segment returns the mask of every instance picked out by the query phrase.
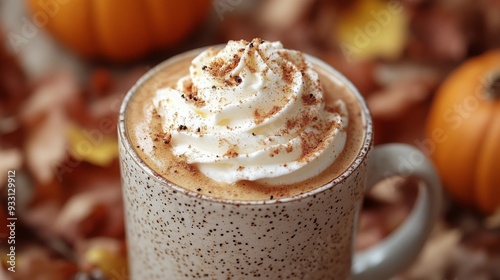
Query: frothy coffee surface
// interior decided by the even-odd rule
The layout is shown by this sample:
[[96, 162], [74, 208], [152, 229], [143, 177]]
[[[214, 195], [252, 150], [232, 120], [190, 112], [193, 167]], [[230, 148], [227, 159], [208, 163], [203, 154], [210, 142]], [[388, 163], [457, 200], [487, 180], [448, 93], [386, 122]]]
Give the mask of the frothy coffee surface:
[[[257, 180], [239, 180], [235, 182], [222, 182], [211, 179], [205, 175], [193, 164], [189, 164], [184, 158], [175, 155], [170, 144], [171, 135], [165, 134], [161, 118], [152, 101], [155, 97], [159, 89], [179, 87], [179, 83], [188, 75], [195, 53], [167, 64], [140, 86], [130, 100], [126, 110], [125, 123], [128, 137], [138, 155], [155, 173], [176, 184], [191, 191], [210, 196], [227, 199], [242, 200], [259, 200], [276, 199], [297, 195], [319, 187], [330, 181], [345, 171], [354, 160], [359, 152], [364, 136], [364, 126], [360, 107], [354, 95], [330, 73], [318, 65], [312, 65], [319, 78], [326, 111], [338, 113], [331, 119], [345, 116], [349, 121], [349, 125], [342, 127], [336, 126], [338, 133], [342, 132], [346, 135], [343, 149], [336, 154], [333, 163], [314, 176], [303, 181], [286, 184], [270, 184]], [[344, 111], [339, 114], [339, 99], [343, 101]], [[185, 130], [185, 127], [178, 127], [179, 130]]]

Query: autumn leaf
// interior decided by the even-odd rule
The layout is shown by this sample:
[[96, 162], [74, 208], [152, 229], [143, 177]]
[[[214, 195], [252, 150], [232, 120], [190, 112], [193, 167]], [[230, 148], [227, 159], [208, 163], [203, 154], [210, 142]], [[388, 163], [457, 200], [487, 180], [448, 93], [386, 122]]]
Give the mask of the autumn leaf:
[[[36, 279], [43, 280], [47, 279], [56, 280], [62, 280], [71, 279], [71, 276], [75, 274], [77, 270], [77, 266], [72, 262], [62, 259], [57, 259], [52, 256], [51, 252], [45, 248], [37, 245], [32, 245], [16, 253], [16, 272], [11, 274], [12, 279]], [[4, 279], [1, 276], [0, 279]]]
[[97, 235], [101, 236], [120, 237], [124, 235], [124, 224], [123, 209], [121, 195], [121, 187], [111, 185], [106, 187], [96, 188], [74, 195], [67, 201], [54, 220], [53, 228], [58, 236], [62, 237], [67, 241], [72, 243], [82, 239]]
[[118, 155], [118, 146], [117, 139], [103, 133], [97, 129], [88, 130], [84, 128], [74, 125], [70, 125], [67, 130], [68, 143], [69, 147], [69, 151], [72, 156], [78, 160], [88, 162], [98, 166], [108, 166]]
[[13, 280], [12, 275], [12, 273], [11, 272], [7, 272], [1, 265], [0, 268], [0, 279], [7, 280]]
[[283, 30], [289, 28], [299, 21], [302, 16], [306, 13], [313, 2], [313, 0], [269, 0], [263, 2], [261, 8], [260, 6], [258, 21], [262, 24], [266, 26], [270, 29], [274, 29]]
[[421, 77], [419, 76], [397, 81], [392, 83], [388, 86], [380, 90], [375, 92], [367, 98], [368, 105], [374, 118], [379, 119], [397, 119], [402, 117], [406, 113], [410, 111], [415, 105], [423, 103], [431, 94], [437, 84], [437, 80], [433, 77]]
[[417, 261], [413, 265], [405, 274], [408, 279], [420, 279], [437, 280], [446, 279], [446, 268], [450, 265], [452, 256], [456, 253], [462, 234], [458, 229], [447, 229], [441, 224], [436, 224], [432, 237], [425, 245], [421, 254]]
[[106, 276], [106, 279], [128, 279], [128, 270], [125, 246], [124, 240], [120, 240], [108, 238], [104, 238], [96, 238], [85, 240], [78, 244], [77, 245], [79, 264], [83, 271], [91, 271], [97, 268]]
[[[12, 148], [14, 149], [0, 149], [0, 158], [2, 159], [0, 162], [0, 182], [6, 182], [9, 170], [13, 171], [18, 169], [21, 167], [23, 160], [21, 151], [18, 149]], [[0, 192], [5, 186], [5, 184], [0, 183]]]
[[71, 74], [63, 72], [59, 72], [49, 75], [40, 81], [29, 98], [24, 102], [20, 112], [20, 118], [27, 132], [25, 147], [26, 161], [28, 168], [34, 175], [38, 182], [42, 184], [48, 184], [54, 179], [55, 175], [54, 171], [59, 164], [64, 160], [67, 154], [66, 147], [67, 141], [65, 133], [65, 129], [68, 124], [68, 119], [70, 111], [75, 111], [81, 102], [79, 97], [80, 93], [76, 80]]
[[63, 132], [67, 124], [67, 121], [63, 113], [59, 110], [47, 111], [38, 125], [33, 125], [26, 142], [25, 151], [27, 155], [27, 164], [29, 168], [33, 173], [38, 182], [45, 184], [50, 183], [54, 177], [54, 170], [64, 159], [66, 155], [66, 138]]
[[391, 59], [396, 58], [400, 55], [405, 45], [407, 39], [408, 25], [409, 21], [401, 3], [397, 1], [371, 0], [359, 0], [354, 3], [352, 7], [339, 14], [337, 24], [334, 30], [336, 39], [343, 54], [349, 61], [356, 60], [365, 60], [378, 57]]
[[[4, 242], [7, 242], [7, 238], [9, 237], [10, 230], [8, 227], [4, 226], [3, 226], [1, 227], [0, 228], [0, 244], [4, 244]], [[8, 215], [7, 217], [6, 207], [2, 207], [4, 208], [0, 208], [0, 217], [1, 221], [7, 221]], [[0, 277], [0, 279], [4, 279], [2, 278]], [[1, 269], [1, 264], [0, 267]]]

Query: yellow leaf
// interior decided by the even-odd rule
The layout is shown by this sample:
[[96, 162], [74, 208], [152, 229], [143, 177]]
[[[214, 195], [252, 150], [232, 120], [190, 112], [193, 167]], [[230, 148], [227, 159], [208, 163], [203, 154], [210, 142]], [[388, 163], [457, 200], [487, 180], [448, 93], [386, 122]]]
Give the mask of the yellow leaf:
[[118, 155], [118, 146], [117, 139], [108, 135], [107, 135], [96, 129], [86, 129], [73, 125], [68, 127], [67, 133], [70, 153], [75, 159], [88, 162], [100, 166], [108, 166]]
[[364, 60], [378, 57], [391, 59], [399, 56], [403, 49], [406, 41], [408, 29], [408, 18], [403, 6], [399, 1], [393, 0], [358, 0], [347, 10], [340, 14], [335, 29], [335, 36], [344, 55], [348, 61], [355, 60]]
[[128, 268], [127, 261], [125, 253], [117, 250], [122, 248], [109, 248], [105, 245], [112, 246], [116, 246], [116, 240], [102, 239], [104, 243], [105, 242], [110, 243], [101, 245], [97, 244], [93, 246], [86, 251], [83, 256], [83, 261], [91, 266], [100, 268], [106, 277], [106, 279], [120, 279], [128, 275]]

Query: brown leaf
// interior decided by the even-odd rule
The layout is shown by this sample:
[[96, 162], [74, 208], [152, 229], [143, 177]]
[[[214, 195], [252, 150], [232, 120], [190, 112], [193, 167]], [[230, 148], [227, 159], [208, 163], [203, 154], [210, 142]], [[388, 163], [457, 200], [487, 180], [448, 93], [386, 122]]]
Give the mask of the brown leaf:
[[25, 211], [22, 216], [23, 223], [24, 223], [39, 234], [46, 237], [49, 236], [56, 236], [55, 227], [55, 217], [57, 217], [60, 212], [61, 208], [61, 202], [54, 199], [46, 198], [43, 199], [39, 199], [36, 204], [32, 206]]
[[[125, 95], [134, 84], [149, 68], [145, 66], [139, 66], [122, 73], [115, 73], [113, 76], [109, 71], [102, 69], [98, 70], [93, 74], [90, 85], [88, 90], [90, 94], [87, 107], [85, 108], [84, 117], [79, 117], [77, 123], [88, 130], [106, 137], [116, 138], [116, 125], [121, 104]], [[100, 91], [99, 94], [95, 92]]]
[[[7, 242], [7, 239], [9, 236], [10, 231], [8, 227], [4, 226], [3, 226], [1, 227], [0, 228], [0, 244], [7, 244], [3, 242]], [[0, 209], [0, 221], [7, 221], [7, 207], [3, 207], [1, 208]], [[3, 265], [0, 265], [0, 269], [2, 266]], [[3, 222], [2, 225], [5, 225]], [[2, 279], [1, 277], [0, 279]]]
[[81, 92], [76, 81], [74, 76], [70, 73], [64, 72], [58, 72], [49, 75], [37, 82], [34, 90], [30, 97], [23, 105], [20, 112], [21, 118], [23, 122], [28, 124], [37, 123], [37, 119], [51, 111], [62, 111], [63, 115], [68, 115], [78, 107], [81, 106]]
[[36, 126], [33, 126], [29, 133], [25, 148], [27, 165], [37, 180], [42, 184], [49, 184], [54, 178], [54, 172], [56, 168], [64, 159], [66, 155], [66, 149], [67, 141], [65, 131], [65, 127], [68, 125], [67, 120], [61, 110], [55, 109], [47, 112]]
[[123, 236], [124, 230], [123, 212], [120, 188], [95, 188], [88, 191], [72, 196], [64, 206], [55, 220], [55, 231], [66, 240], [73, 243], [78, 240], [88, 238], [94, 236], [102, 236], [119, 237]]
[[335, 68], [348, 78], [357, 88], [363, 96], [367, 97], [375, 90], [378, 88], [375, 78], [375, 72], [377, 68], [377, 62], [365, 60], [366, 61], [356, 61], [348, 62], [344, 56], [333, 51], [323, 52], [319, 57]]
[[17, 261], [20, 265], [16, 265], [16, 271], [13, 278], [15, 280], [24, 280], [28, 279], [39, 280], [65, 280], [70, 279], [77, 272], [77, 265], [66, 260], [55, 258], [44, 248], [36, 246], [31, 246], [25, 250], [18, 252]]
[[101, 68], [102, 69], [97, 69], [93, 71], [90, 78], [89, 87], [89, 93], [91, 98], [98, 98], [107, 94], [110, 92], [110, 88], [112, 84], [112, 77], [111, 73], [107, 69]]
[[28, 93], [26, 79], [24, 72], [17, 61], [16, 57], [6, 51], [4, 47], [5, 46], [3, 32], [0, 28], [0, 102], [0, 116], [5, 116], [17, 113], [20, 105], [26, 97]]
[[62, 177], [62, 184], [64, 185], [68, 195], [71, 196], [85, 192], [110, 188], [117, 189], [121, 189], [120, 173], [119, 164], [119, 159], [114, 159], [109, 166], [103, 167], [98, 166], [85, 162], [80, 162], [76, 161], [70, 166], [68, 166], [68, 170]]
[[395, 119], [399, 118], [404, 114], [411, 111], [411, 108], [417, 104], [420, 104], [428, 99], [437, 85], [437, 81], [432, 77], [418, 77], [412, 79], [402, 80], [393, 83], [379, 91], [373, 93], [371, 96], [367, 97], [367, 104], [371, 111], [374, 118], [381, 119]]
[[358, 233], [356, 237], [356, 250], [363, 250], [368, 248], [378, 243], [386, 236], [387, 232], [384, 226], [379, 222], [383, 220], [377, 212], [372, 211], [362, 211], [359, 218]]
[[500, 209], [499, 209], [485, 219], [484, 223], [486, 228], [489, 229], [500, 229]]
[[485, 0], [475, 4], [479, 4], [482, 13], [480, 16], [484, 23], [484, 32], [482, 32], [481, 36], [485, 42], [485, 48], [496, 48], [500, 47], [500, 39], [498, 35], [500, 32], [500, 1], [496, 0]]
[[472, 250], [463, 246], [459, 246], [451, 257], [452, 264], [450, 268], [447, 276], [456, 279], [467, 279], [482, 280], [499, 279], [500, 275], [500, 272], [498, 268], [500, 264], [500, 260], [499, 256], [490, 256], [487, 252], [480, 250]]
[[388, 178], [378, 183], [370, 189], [368, 196], [372, 199], [374, 199], [380, 202], [388, 204], [395, 204], [403, 200], [403, 194], [397, 189], [404, 183], [404, 178], [398, 177], [391, 177], [393, 178]]
[[[437, 280], [448, 279], [446, 273], [447, 269], [451, 263], [451, 257], [457, 253], [456, 250], [462, 235], [460, 231], [447, 229], [441, 225], [437, 225], [433, 234], [429, 240], [425, 245], [421, 254], [416, 262], [404, 275], [403, 279], [416, 279]], [[461, 279], [470, 279], [468, 278], [458, 278]]]
[[410, 56], [424, 60], [453, 61], [461, 61], [466, 55], [469, 40], [461, 26], [459, 15], [443, 6], [437, 5], [415, 14], [412, 23], [413, 34], [414, 36], [408, 47]]
[[80, 92], [74, 78], [68, 73], [60, 72], [49, 76], [38, 85], [32, 95], [23, 106], [21, 113], [21, 118], [26, 126], [27, 136], [25, 147], [27, 166], [34, 175], [37, 181], [43, 184], [48, 184], [54, 179], [56, 167], [63, 161], [66, 156], [66, 147], [67, 143], [66, 134], [66, 128], [68, 124], [68, 115], [81, 105]]
[[383, 180], [372, 187], [365, 198], [360, 215], [359, 222], [358, 234], [356, 238], [356, 249], [362, 250], [372, 246], [384, 239], [402, 224], [412, 209], [418, 193], [418, 183], [414, 180], [397, 177], [393, 177]]
[[14, 280], [13, 275], [15, 274], [12, 272], [8, 271], [2, 266], [0, 266], [0, 279], [5, 280]]
[[0, 166], [0, 193], [7, 184], [3, 183], [7, 181], [8, 171], [14, 171], [20, 169], [23, 162], [22, 154], [19, 149], [10, 149], [6, 150], [0, 149], [0, 159], [1, 157]]
[[257, 11], [259, 24], [264, 25], [267, 29], [278, 30], [285, 30], [290, 28], [298, 22], [307, 12], [314, 0], [270, 0], [262, 3], [259, 11]]

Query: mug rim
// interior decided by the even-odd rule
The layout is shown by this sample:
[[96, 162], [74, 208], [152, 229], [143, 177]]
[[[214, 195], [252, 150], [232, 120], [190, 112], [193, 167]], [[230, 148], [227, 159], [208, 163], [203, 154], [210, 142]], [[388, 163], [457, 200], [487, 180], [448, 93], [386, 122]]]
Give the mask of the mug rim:
[[330, 73], [351, 91], [361, 109], [364, 134], [362, 144], [353, 162], [339, 175], [324, 184], [305, 192], [295, 195], [276, 199], [256, 200], [241, 200], [216, 197], [195, 192], [181, 186], [165, 178], [158, 174], [141, 159], [133, 147], [127, 133], [125, 118], [128, 103], [141, 86], [154, 76], [158, 72], [166, 67], [179, 61], [188, 56], [196, 55], [210, 48], [221, 48], [226, 45], [224, 44], [201, 47], [177, 54], [163, 61], [150, 69], [138, 79], [134, 85], [128, 90], [120, 106], [117, 129], [118, 131], [119, 140], [130, 157], [146, 174], [166, 187], [190, 197], [220, 204], [225, 204], [241, 206], [250, 205], [267, 205], [288, 203], [310, 197], [337, 186], [351, 176], [362, 164], [366, 160], [373, 145], [373, 127], [371, 115], [365, 100], [354, 84], [341, 73], [331, 65], [316, 57], [307, 53], [301, 52], [309, 62], [322, 68], [326, 71]]

